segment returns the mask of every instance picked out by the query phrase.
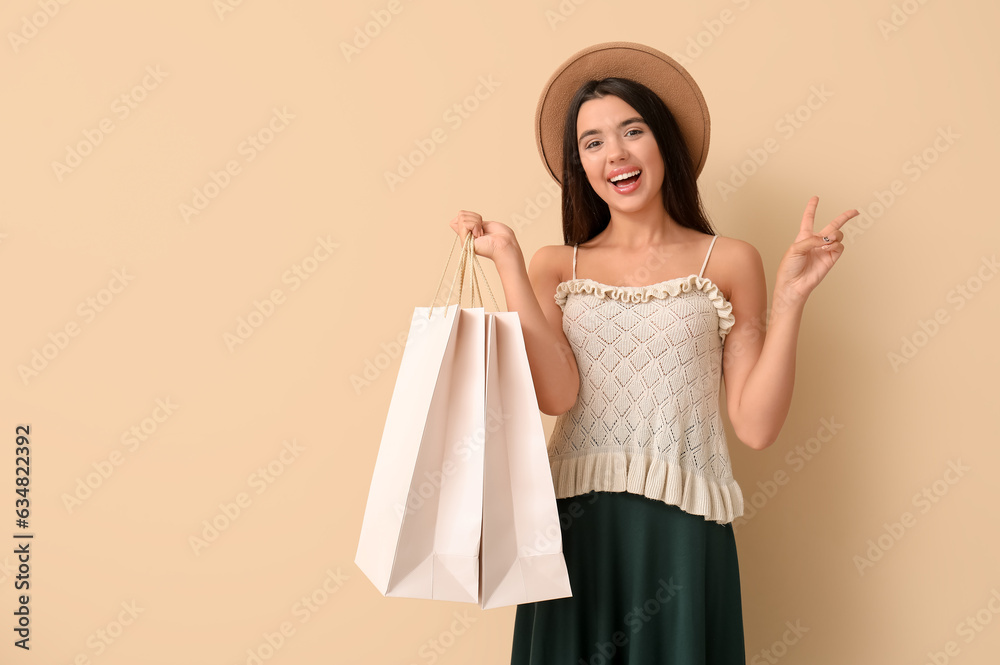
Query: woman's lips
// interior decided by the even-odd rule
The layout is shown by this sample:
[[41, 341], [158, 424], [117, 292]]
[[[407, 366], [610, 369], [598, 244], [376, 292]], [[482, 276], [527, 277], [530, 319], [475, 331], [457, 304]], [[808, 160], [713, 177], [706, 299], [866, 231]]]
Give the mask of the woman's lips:
[[630, 181], [625, 184], [617, 183], [610, 183], [617, 192], [621, 194], [628, 194], [635, 190], [639, 185], [641, 181], [642, 173], [641, 173], [633, 179], [635, 180]]

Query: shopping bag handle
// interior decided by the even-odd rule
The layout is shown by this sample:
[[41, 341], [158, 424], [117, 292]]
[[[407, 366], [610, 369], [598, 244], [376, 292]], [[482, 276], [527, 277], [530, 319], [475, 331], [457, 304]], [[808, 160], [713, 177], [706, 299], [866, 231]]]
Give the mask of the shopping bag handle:
[[[454, 288], [455, 278], [459, 278], [458, 303], [461, 309], [462, 294], [465, 278], [465, 272], [467, 265], [471, 264], [473, 267], [470, 271], [471, 299], [471, 306], [475, 307], [476, 296], [479, 296], [480, 308], [483, 304], [482, 297], [474, 269], [479, 269], [495, 307], [500, 309], [494, 296], [474, 250], [474, 238], [471, 230], [466, 236], [456, 272], [444, 307], [449, 305]], [[441, 286], [456, 245], [458, 241], [458, 235], [456, 234], [449, 256], [442, 273], [435, 295], [440, 292]], [[433, 307], [433, 300], [428, 310], [428, 318], [430, 318]]]

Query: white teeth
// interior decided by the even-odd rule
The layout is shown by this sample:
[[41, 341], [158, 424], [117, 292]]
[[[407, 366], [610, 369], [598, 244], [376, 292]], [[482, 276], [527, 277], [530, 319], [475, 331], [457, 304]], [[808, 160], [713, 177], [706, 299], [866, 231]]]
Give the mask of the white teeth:
[[639, 175], [641, 171], [637, 170], [632, 172], [620, 174], [609, 179], [613, 183], [623, 179]]

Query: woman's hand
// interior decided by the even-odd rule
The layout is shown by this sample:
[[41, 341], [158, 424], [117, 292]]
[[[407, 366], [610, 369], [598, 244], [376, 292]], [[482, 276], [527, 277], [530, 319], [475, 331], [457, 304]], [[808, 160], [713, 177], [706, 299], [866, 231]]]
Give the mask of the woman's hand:
[[501, 257], [512, 251], [519, 251], [519, 247], [512, 229], [503, 223], [492, 221], [484, 221], [480, 215], [474, 212], [461, 210], [455, 218], [451, 220], [450, 225], [464, 242], [469, 231], [474, 236], [473, 247], [476, 255], [488, 258], [495, 262]]
[[818, 232], [813, 231], [816, 211], [819, 197], [814, 195], [807, 204], [797, 237], [784, 256], [779, 266], [776, 281], [775, 294], [787, 303], [802, 305], [808, 296], [830, 270], [843, 253], [844, 247], [841, 242], [844, 236], [840, 228], [850, 219], [860, 214], [856, 209], [843, 212]]

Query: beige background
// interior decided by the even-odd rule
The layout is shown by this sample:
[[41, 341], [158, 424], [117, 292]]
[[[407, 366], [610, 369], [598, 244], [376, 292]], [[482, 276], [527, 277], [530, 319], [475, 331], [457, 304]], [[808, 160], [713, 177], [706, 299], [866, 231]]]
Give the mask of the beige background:
[[[508, 663], [514, 607], [481, 612], [475, 605], [383, 597], [352, 563], [368, 488], [412, 307], [429, 305], [455, 235], [446, 224], [461, 207], [513, 226], [528, 258], [542, 245], [562, 243], [558, 210], [533, 142], [532, 120], [539, 89], [559, 62], [587, 44], [618, 39], [641, 41], [683, 58], [712, 110], [712, 141], [700, 191], [719, 233], [751, 242], [763, 255], [770, 285], [810, 195], [819, 194], [821, 221], [856, 206], [868, 216], [849, 223], [845, 255], [809, 301], [801, 329], [794, 403], [778, 442], [756, 453], [729, 436], [736, 476], [755, 512], [737, 527], [749, 663], [993, 663], [1000, 652], [1000, 540], [996, 518], [998, 317], [996, 181], [998, 8], [982, 1], [692, 2], [519, 1], [499, 4], [460, 2], [72, 2], [13, 0], [3, 6], [0, 238], [4, 359], [0, 411], [5, 439], [0, 504], [1, 663], [253, 663], [252, 651], [274, 663]], [[31, 652], [13, 648], [15, 426], [31, 424]], [[718, 187], [770, 139], [779, 147], [743, 184], [724, 196]], [[434, 151], [391, 189], [385, 177], [438, 129]], [[213, 519], [225, 527], [199, 548], [191, 544]], [[248, 316], [257, 324], [246, 339], [230, 343]], [[483, 260], [495, 294], [503, 296], [494, 266]], [[786, 621], [809, 629], [792, 644]], [[894, 367], [908, 339], [916, 352]], [[471, 109], [464, 118], [447, 112], [455, 103]]]

